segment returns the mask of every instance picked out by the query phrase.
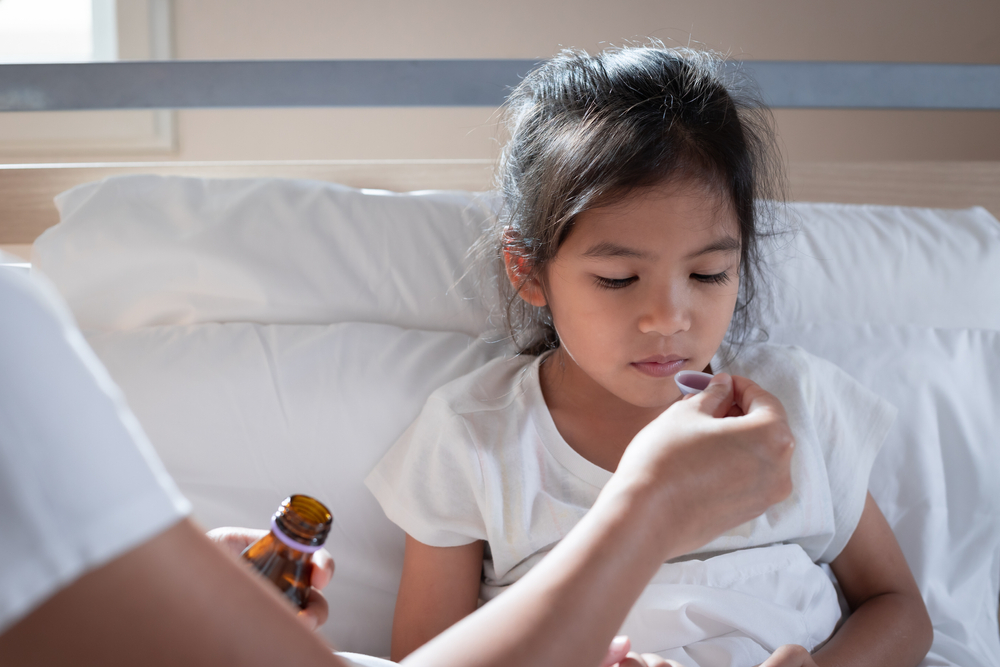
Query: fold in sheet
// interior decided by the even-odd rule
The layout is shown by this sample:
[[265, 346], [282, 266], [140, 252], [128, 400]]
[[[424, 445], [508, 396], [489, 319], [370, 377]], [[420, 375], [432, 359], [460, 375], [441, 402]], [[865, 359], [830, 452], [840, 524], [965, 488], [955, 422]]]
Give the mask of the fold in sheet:
[[829, 576], [797, 544], [781, 544], [731, 552], [704, 560], [692, 560], [664, 564], [635, 603], [619, 633], [630, 636], [634, 650], [675, 660], [689, 667], [750, 667], [761, 663], [778, 647], [785, 644], [799, 644], [812, 651], [828, 639], [835, 629], [841, 613], [836, 590]]

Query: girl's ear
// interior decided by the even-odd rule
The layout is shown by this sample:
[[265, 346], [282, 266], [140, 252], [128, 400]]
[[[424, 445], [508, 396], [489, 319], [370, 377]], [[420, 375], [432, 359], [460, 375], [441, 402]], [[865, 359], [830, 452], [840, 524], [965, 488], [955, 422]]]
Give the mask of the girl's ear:
[[517, 232], [508, 227], [504, 230], [503, 239], [503, 255], [508, 278], [522, 300], [533, 306], [540, 307], [547, 305], [547, 301], [539, 278], [531, 276], [532, 265], [520, 236]]

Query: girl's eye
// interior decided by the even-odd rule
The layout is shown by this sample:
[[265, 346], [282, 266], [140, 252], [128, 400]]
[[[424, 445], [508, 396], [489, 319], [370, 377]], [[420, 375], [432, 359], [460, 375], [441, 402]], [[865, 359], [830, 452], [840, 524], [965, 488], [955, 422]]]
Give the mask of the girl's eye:
[[626, 287], [639, 279], [637, 276], [621, 279], [613, 279], [596, 276], [596, 280], [599, 286], [608, 289], [620, 289]]
[[730, 276], [728, 272], [724, 271], [716, 274], [691, 274], [691, 277], [696, 280], [703, 283], [720, 285], [727, 284], [730, 280]]

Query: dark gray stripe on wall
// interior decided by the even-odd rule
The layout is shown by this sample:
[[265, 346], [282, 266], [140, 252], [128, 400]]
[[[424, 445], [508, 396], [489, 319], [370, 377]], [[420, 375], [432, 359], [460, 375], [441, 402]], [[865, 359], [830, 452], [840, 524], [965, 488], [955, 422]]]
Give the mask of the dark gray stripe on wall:
[[1000, 110], [1000, 65], [920, 63], [855, 63], [788, 61], [748, 61], [729, 65], [744, 68], [756, 80], [767, 104], [779, 108], [928, 109], [983, 110]]
[[[178, 108], [275, 107], [499, 106], [507, 93], [536, 63], [530, 60], [331, 60], [327, 61], [174, 61], [17, 65], [0, 65], [0, 111]], [[936, 109], [1000, 110], [1000, 65], [923, 64], [913, 63], [842, 63], [795, 61], [747, 61], [729, 63], [730, 67], [743, 68], [756, 79], [767, 102], [777, 108]]]
[[140, 109], [151, 108], [449, 106], [499, 106], [508, 91], [536, 62], [529, 60], [346, 60], [342, 61], [172, 61], [0, 66], [0, 110]]

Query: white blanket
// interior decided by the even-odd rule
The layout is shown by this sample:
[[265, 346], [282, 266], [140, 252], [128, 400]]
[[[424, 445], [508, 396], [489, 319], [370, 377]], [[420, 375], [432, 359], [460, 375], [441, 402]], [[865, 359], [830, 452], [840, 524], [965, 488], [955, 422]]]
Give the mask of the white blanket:
[[619, 633], [630, 636], [634, 650], [657, 654], [690, 667], [750, 667], [761, 663], [782, 644], [799, 644], [812, 651], [832, 634], [842, 613], [834, 585], [822, 567], [813, 563], [799, 545], [783, 544], [738, 551], [713, 557], [703, 561], [695, 560], [664, 564], [636, 602]]

